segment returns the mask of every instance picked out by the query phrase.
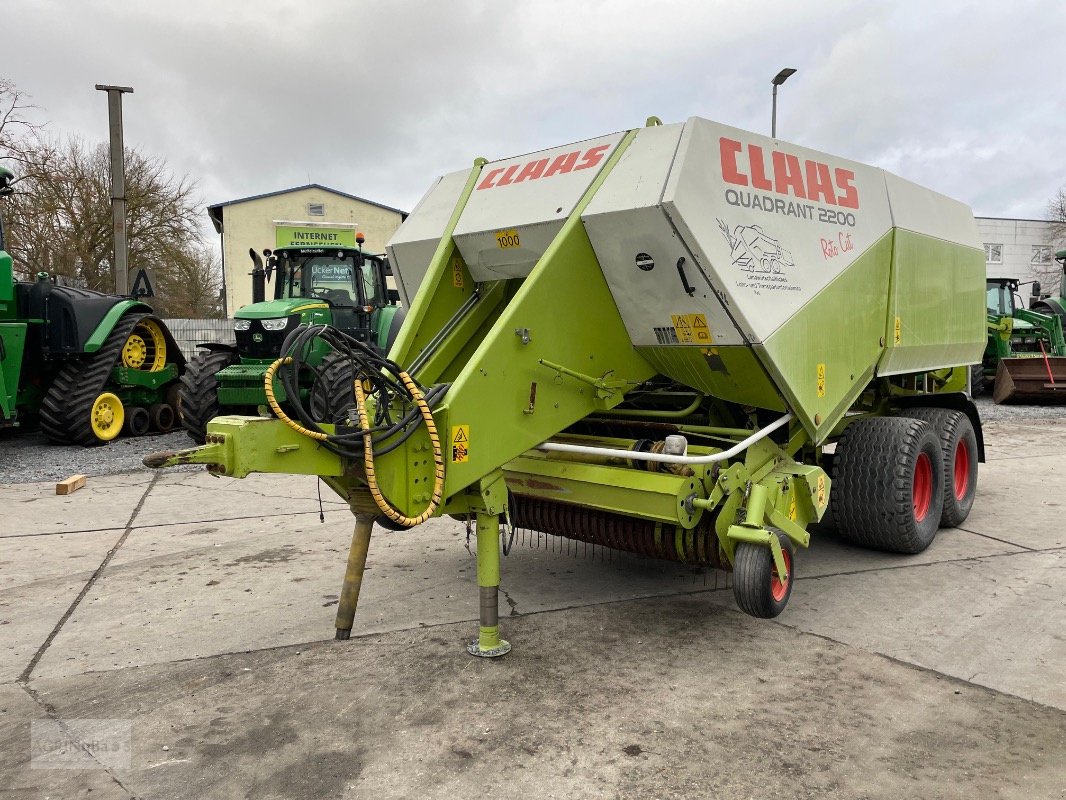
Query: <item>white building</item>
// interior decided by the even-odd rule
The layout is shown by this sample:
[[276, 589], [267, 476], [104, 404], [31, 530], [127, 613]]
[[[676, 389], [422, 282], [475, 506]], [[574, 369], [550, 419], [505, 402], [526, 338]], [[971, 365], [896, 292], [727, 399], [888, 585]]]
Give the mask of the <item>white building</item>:
[[988, 277], [1012, 277], [1023, 281], [1040, 280], [1045, 291], [1057, 290], [1060, 267], [1054, 260], [1055, 249], [1064, 247], [1062, 241], [1056, 242], [1056, 224], [1045, 220], [1015, 219], [976, 217], [978, 230], [984, 245], [986, 257], [986, 273]]
[[365, 234], [365, 251], [374, 254], [382, 253], [387, 242], [407, 216], [406, 212], [317, 184], [303, 186], [214, 204], [207, 209], [215, 230], [222, 235], [222, 260], [225, 294], [224, 299], [227, 316], [251, 301], [251, 288], [249, 247], [258, 251], [312, 240], [325, 235], [338, 243], [354, 247], [356, 231]]

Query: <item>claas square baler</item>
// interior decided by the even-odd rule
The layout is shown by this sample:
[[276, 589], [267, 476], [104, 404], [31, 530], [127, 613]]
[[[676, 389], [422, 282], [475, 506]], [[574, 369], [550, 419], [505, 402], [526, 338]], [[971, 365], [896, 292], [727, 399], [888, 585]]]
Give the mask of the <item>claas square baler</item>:
[[[653, 118], [641, 128], [493, 162], [443, 176], [430, 189], [390, 242], [388, 252], [408, 314], [387, 359], [326, 326], [293, 331], [264, 381], [273, 414], [267, 417], [219, 417], [210, 423], [205, 447], [148, 457], [151, 466], [204, 462], [213, 473], [238, 478], [255, 471], [317, 474], [350, 504], [357, 521], [335, 628], [339, 639], [349, 636], [373, 524], [397, 531], [443, 514], [476, 523], [481, 630], [468, 649], [481, 657], [506, 653], [497, 618], [501, 530], [528, 529], [628, 552], [732, 571], [736, 603], [755, 617], [773, 617], [784, 611], [795, 582], [797, 553], [810, 544], [809, 526], [820, 521], [859, 545], [912, 554], [928, 547], [939, 527], [959, 525], [972, 507], [983, 448], [980, 420], [965, 391], [968, 365], [978, 361], [985, 343], [983, 249], [967, 206], [869, 166], [701, 119], [665, 125]], [[308, 368], [302, 357], [325, 342], [332, 352], [318, 370], [308, 406], [283, 409], [271, 397]]]

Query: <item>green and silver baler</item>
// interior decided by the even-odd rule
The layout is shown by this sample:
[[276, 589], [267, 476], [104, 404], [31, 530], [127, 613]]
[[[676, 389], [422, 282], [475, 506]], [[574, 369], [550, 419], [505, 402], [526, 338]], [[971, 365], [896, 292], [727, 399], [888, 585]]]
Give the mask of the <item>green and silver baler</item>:
[[927, 547], [939, 527], [958, 525], [972, 506], [983, 447], [978, 412], [964, 393], [968, 365], [978, 360], [985, 344], [983, 249], [968, 207], [878, 169], [701, 119], [663, 126], [653, 117], [646, 127], [473, 167], [437, 180], [387, 247], [408, 314], [386, 361], [323, 327], [295, 332], [266, 380], [293, 381], [303, 353], [325, 341], [338, 352], [329, 389], [331, 425], [308, 413], [272, 418], [220, 417], [210, 423], [205, 447], [146, 458], [152, 467], [194, 462], [235, 478], [255, 471], [317, 474], [350, 504], [357, 521], [336, 623], [338, 638], [348, 638], [373, 524], [397, 530], [439, 515], [476, 520], [481, 625], [469, 652], [487, 657], [507, 652], [497, 620], [501, 523], [622, 550], [731, 570], [737, 604], [754, 616], [771, 617], [785, 609], [795, 578], [795, 553], [809, 544], [808, 526], [828, 515], [842, 535], [862, 545], [913, 553]]

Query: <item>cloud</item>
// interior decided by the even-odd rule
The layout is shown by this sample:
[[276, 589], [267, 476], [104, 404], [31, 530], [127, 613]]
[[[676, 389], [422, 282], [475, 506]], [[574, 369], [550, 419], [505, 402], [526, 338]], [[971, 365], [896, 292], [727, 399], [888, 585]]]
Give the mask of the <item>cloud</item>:
[[434, 176], [469, 165], [475, 156], [499, 158], [639, 125], [651, 113], [673, 122], [695, 114], [760, 132], [769, 131], [770, 79], [783, 65], [800, 69], [780, 91], [779, 131], [786, 140], [881, 166], [970, 203], [978, 213], [1041, 216], [1047, 199], [1066, 180], [1065, 123], [1058, 100], [1058, 47], [1048, 32], [1063, 29], [1066, 11], [1055, 2], [988, 3], [786, 2], [536, 2], [358, 2], [309, 4], [276, 0], [131, 4], [114, 0], [9, 0], [5, 5], [5, 73], [45, 108], [54, 132], [75, 132], [93, 141], [106, 138], [106, 105], [94, 82], [129, 84], [137, 91], [125, 100], [126, 140], [198, 179], [205, 201], [215, 202], [313, 181], [402, 208], [412, 208]]

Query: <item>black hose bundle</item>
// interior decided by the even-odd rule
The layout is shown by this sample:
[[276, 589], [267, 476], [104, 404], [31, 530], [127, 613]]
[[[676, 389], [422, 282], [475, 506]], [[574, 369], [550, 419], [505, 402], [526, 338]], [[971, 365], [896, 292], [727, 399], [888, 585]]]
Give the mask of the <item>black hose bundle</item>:
[[[321, 442], [324, 447], [344, 458], [363, 459], [366, 436], [369, 432], [375, 455], [383, 455], [402, 445], [424, 421], [414, 395], [403, 378], [413, 383], [431, 410], [439, 403], [448, 389], [448, 384], [440, 384], [425, 390], [406, 375], [398, 365], [378, 353], [368, 345], [329, 325], [298, 326], [286, 339], [270, 380], [265, 381], [269, 400], [273, 400], [273, 380], [275, 376], [285, 389], [288, 409], [295, 415], [295, 419], [278, 414], [297, 430]], [[362, 384], [364, 394], [376, 399], [372, 424], [368, 431], [362, 430], [348, 410], [357, 405], [354, 390], [355, 380]], [[332, 387], [340, 381], [337, 370], [342, 372], [347, 389], [345, 408], [331, 407]], [[300, 394], [300, 375], [305, 369], [314, 375], [310, 409], [306, 408]], [[332, 350], [316, 367], [309, 362], [318, 342], [324, 342]], [[319, 424], [328, 421], [335, 422], [335, 432], [327, 433]], [[398, 419], [392, 418], [396, 398], [402, 402]]]

